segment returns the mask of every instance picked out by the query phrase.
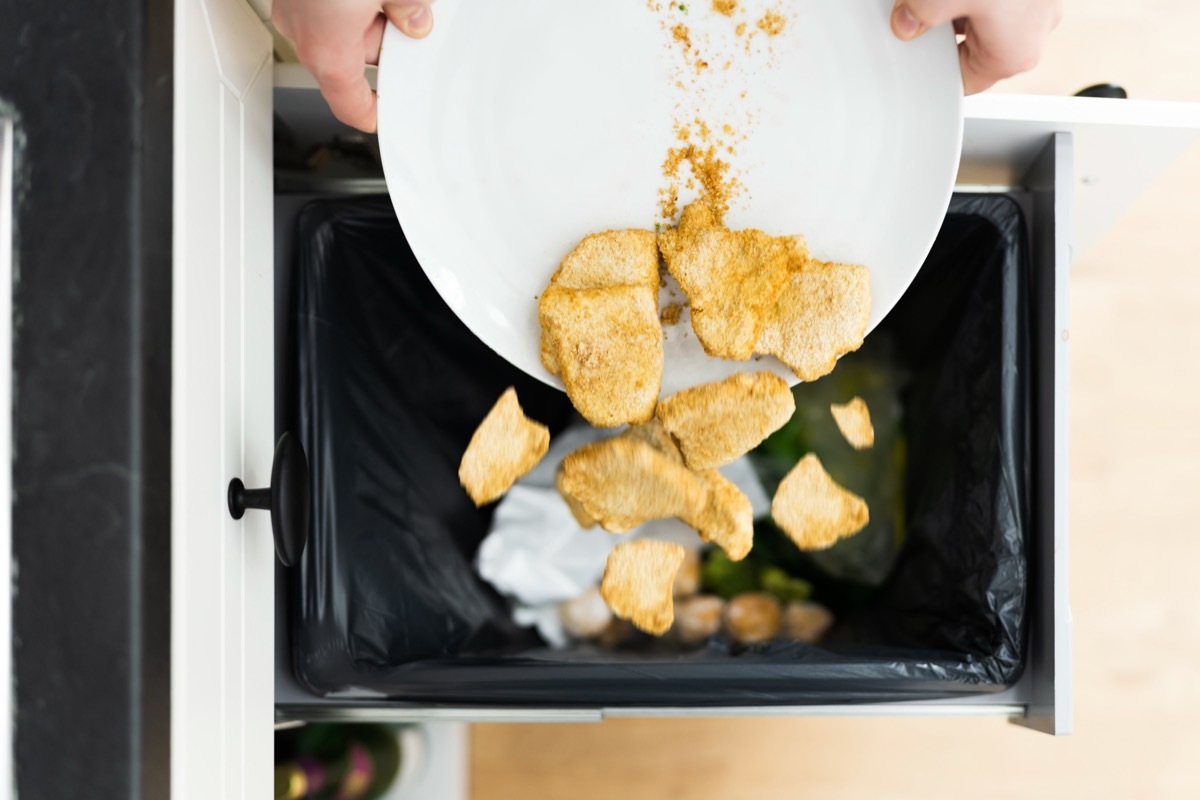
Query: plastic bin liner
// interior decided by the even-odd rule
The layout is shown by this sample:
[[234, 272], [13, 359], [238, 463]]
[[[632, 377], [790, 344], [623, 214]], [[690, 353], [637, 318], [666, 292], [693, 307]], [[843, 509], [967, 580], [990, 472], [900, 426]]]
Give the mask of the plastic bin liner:
[[557, 433], [573, 415], [564, 395], [523, 374], [484, 346], [444, 303], [416, 262], [386, 198], [316, 201], [298, 219], [289, 351], [294, 364], [289, 415], [312, 465], [312, 530], [300, 564], [289, 576], [291, 645], [297, 677], [317, 694], [430, 705], [505, 706], [751, 706], [916, 700], [1001, 690], [1019, 678], [1026, 650], [1029, 389], [1027, 243], [1020, 207], [1009, 197], [955, 196], [937, 242], [911, 289], [878, 329], [911, 379], [903, 395], [907, 441], [906, 538], [890, 576], [840, 628], [835, 644], [809, 645], [785, 640], [739, 649], [718, 638], [698, 652], [609, 652], [586, 646], [551, 652], [536, 635], [511, 623], [506, 602], [479, 579], [471, 564], [493, 509], [476, 509], [457, 482], [457, 466], [472, 432], [506, 386], [514, 385], [527, 412]]

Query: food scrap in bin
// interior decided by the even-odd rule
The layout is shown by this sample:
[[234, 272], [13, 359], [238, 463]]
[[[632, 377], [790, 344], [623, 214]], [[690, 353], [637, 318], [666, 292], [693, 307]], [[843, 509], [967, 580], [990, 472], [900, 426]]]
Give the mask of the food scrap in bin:
[[688, 467], [697, 470], [713, 469], [730, 463], [760, 444], [789, 420], [795, 411], [794, 399], [787, 382], [773, 373], [761, 372], [753, 374], [738, 373], [721, 381], [705, 384], [681, 391], [659, 402], [656, 412], [666, 431], [677, 443]]
[[646, 539], [640, 539], [619, 545], [609, 554], [600, 589], [602, 596], [616, 616], [630, 621], [639, 629], [656, 636], [661, 635], [670, 628], [674, 620], [672, 589], [676, 575], [685, 558], [685, 548], [676, 544]]
[[869, 521], [869, 510], [863, 499], [836, 484], [828, 474], [816, 454], [808, 454], [796, 465], [780, 484], [772, 504], [772, 516], [781, 529], [790, 537], [801, 550], [820, 550], [829, 548], [843, 538], [854, 535], [863, 529]]
[[510, 489], [517, 480], [529, 472], [544, 456], [549, 448], [550, 434], [546, 427], [526, 417], [519, 403], [515, 390], [511, 386], [501, 396], [472, 437], [460, 463], [459, 480], [478, 507], [497, 499]]
[[[777, 568], [752, 566], [738, 592], [714, 590], [720, 563], [736, 565], [752, 553], [756, 510], [750, 496], [717, 469], [738, 460], [790, 423], [797, 406], [787, 382], [771, 372], [742, 373], [659, 400], [664, 364], [664, 328], [681, 323], [685, 309], [693, 331], [709, 357], [743, 361], [772, 355], [807, 382], [832, 372], [840, 357], [862, 346], [870, 312], [869, 270], [859, 265], [821, 262], [811, 256], [804, 236], [731, 229], [723, 223], [732, 199], [746, 189], [720, 154], [735, 155], [736, 132], [728, 120], [714, 126], [700, 108], [681, 116], [674, 120], [677, 142], [662, 165], [667, 184], [659, 197], [663, 219], [653, 230], [612, 230], [587, 235], [562, 261], [538, 300], [541, 361], [550, 374], [560, 376], [573, 406], [593, 427], [625, 429], [603, 439], [589, 441], [560, 459], [552, 483], [581, 534], [597, 525], [611, 534], [625, 534], [652, 520], [676, 519], [690, 527], [693, 539], [712, 545], [702, 568], [694, 549], [643, 539], [619, 543], [610, 551], [599, 595], [618, 619], [605, 618], [592, 585], [554, 605], [554, 622], [574, 638], [613, 643], [628, 638], [627, 620], [657, 637], [672, 628], [672, 594], [680, 600], [681, 624], [674, 640], [693, 645], [721, 631], [743, 645], [754, 645], [783, 634], [812, 641], [825, 631], [829, 615], [807, 597], [812, 588]], [[865, 502], [833, 482], [810, 453], [779, 487], [772, 507], [778, 524], [803, 548], [824, 547], [863, 528], [869, 518]], [[728, 71], [732, 59], [713, 60], [699, 51], [720, 44], [710, 38], [695, 43], [687, 24], [664, 17], [663, 23], [689, 72], [706, 76], [717, 62]], [[728, 45], [743, 37], [748, 20], [738, 2], [713, 2], [712, 11], [733, 20]], [[849, 409], [846, 438], [857, 448], [871, 436], [865, 407]], [[757, 28], [770, 38], [781, 33], [787, 19], [774, 10], [757, 20]], [[700, 192], [675, 221], [680, 191], [685, 188]], [[686, 298], [659, 298], [660, 287], [671, 293], [668, 275]], [[656, 14], [675, 8], [648, 0]], [[690, 180], [680, 174], [684, 163], [692, 169]], [[523, 607], [527, 619], [539, 613]]]
[[857, 450], [867, 449], [873, 447], [875, 439], [875, 434], [867, 404], [859, 397], [855, 397], [847, 404], [831, 404], [830, 411], [840, 431], [850, 445]]
[[609, 533], [624, 533], [652, 519], [696, 516], [707, 502], [707, 489], [700, 478], [644, 442], [633, 438], [619, 436], [586, 445], [563, 459], [561, 479], [558, 483], [561, 493]]
[[741, 560], [749, 553], [753, 545], [753, 513], [750, 500], [737, 486], [716, 470], [708, 470], [697, 475], [707, 488], [707, 498], [699, 513], [685, 517], [682, 520], [695, 529], [702, 540], [717, 546], [733, 561]]

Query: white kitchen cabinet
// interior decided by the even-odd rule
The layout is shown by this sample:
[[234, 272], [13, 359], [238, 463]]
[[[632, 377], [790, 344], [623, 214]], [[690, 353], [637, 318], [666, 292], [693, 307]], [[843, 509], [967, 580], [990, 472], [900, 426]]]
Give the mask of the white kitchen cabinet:
[[273, 754], [272, 661], [274, 553], [268, 515], [254, 512], [235, 522], [226, 508], [225, 495], [230, 478], [240, 477], [251, 487], [269, 485], [273, 447], [272, 158], [272, 37], [244, 0], [182, 0], [176, 4], [175, 68], [174, 298], [172, 422], [172, 798], [258, 798], [271, 796]]
[[321, 141], [341, 127], [329, 116], [310, 78], [296, 65], [271, 65], [271, 35], [260, 19], [266, 8], [236, 0], [180, 0], [176, 16], [176, 137], [172, 679], [173, 790], [177, 797], [266, 797], [271, 761], [271, 724], [274, 719], [502, 720], [598, 720], [608, 716], [706, 715], [979, 714], [1006, 716], [1048, 733], [1069, 733], [1071, 725], [1071, 630], [1067, 568], [1067, 372], [1070, 335], [1067, 286], [1072, 255], [1092, 243], [1151, 180], [1174, 160], [1200, 133], [1200, 108], [1189, 105], [1112, 100], [991, 95], [969, 99], [959, 188], [977, 191], [1015, 191], [1025, 197], [1039, 300], [1035, 305], [1039, 433], [1035, 539], [1031, 544], [1033, 638], [1028, 667], [1018, 685], [998, 694], [945, 701], [847, 707], [699, 709], [501, 709], [439, 708], [310, 697], [294, 682], [278, 640], [282, 616], [267, 514], [253, 513], [234, 523], [225, 507], [225, 485], [237, 475], [249, 486], [268, 485], [275, 431], [273, 420], [272, 190], [271, 117], [273, 107], [301, 141]]

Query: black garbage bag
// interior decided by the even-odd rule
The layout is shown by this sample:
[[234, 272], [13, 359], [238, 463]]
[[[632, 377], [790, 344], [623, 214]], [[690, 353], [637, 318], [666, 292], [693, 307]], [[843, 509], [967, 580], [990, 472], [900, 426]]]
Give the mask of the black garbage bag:
[[696, 652], [610, 652], [587, 646], [555, 651], [510, 621], [507, 603], [480, 580], [473, 567], [474, 553], [487, 531], [492, 509], [476, 509], [457, 483], [457, 464], [474, 429], [506, 386], [514, 385], [527, 412], [557, 433], [572, 416], [566, 396], [521, 373], [483, 345], [442, 301], [414, 260], [386, 197], [315, 202], [306, 208], [298, 221], [290, 352], [295, 364], [290, 417], [312, 463], [312, 531], [299, 567], [289, 575], [291, 643], [297, 677], [316, 693], [430, 704], [589, 706], [718, 706], [882, 702], [1001, 690], [1019, 678], [1025, 655], [1029, 463], [1026, 457], [1029, 406], [1027, 244], [1020, 208], [1006, 196], [956, 196], [934, 249], [909, 292], [878, 329], [903, 374], [904, 539], [888, 575], [846, 607], [834, 642], [820, 645], [778, 640], [745, 649], [718, 638]]

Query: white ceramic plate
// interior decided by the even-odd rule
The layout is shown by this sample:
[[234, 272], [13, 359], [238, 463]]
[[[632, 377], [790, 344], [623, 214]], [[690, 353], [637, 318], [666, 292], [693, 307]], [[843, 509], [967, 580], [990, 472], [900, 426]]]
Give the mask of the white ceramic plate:
[[[866, 264], [872, 273], [872, 329], [894, 306], [927, 256], [948, 206], [961, 150], [962, 94], [954, 37], [948, 27], [930, 32], [914, 43], [900, 43], [889, 33], [890, 0], [741, 0], [738, 15], [729, 19], [712, 11], [712, 0], [688, 0], [653, 12], [645, 0], [438, 0], [434, 33], [416, 42], [389, 28], [385, 37], [378, 78], [380, 144], [389, 192], [413, 252], [443, 298], [476, 335], [507, 360], [551, 385], [562, 385], [540, 364], [536, 300], [564, 255], [588, 232], [655, 225], [664, 159], [675, 142], [674, 122], [700, 114], [719, 131], [725, 123], [734, 129], [732, 166], [744, 186], [725, 220], [732, 227], [756, 227], [775, 234], [804, 233], [818, 258]], [[744, 363], [707, 359], [685, 320], [667, 330], [663, 394], [747, 368]], [[710, 67], [693, 70], [667, 28], [681, 22]], [[782, 33], [768, 38], [754, 23], [772, 8], [788, 20]], [[770, 358], [754, 367], [771, 367], [795, 383], [793, 374]]]

